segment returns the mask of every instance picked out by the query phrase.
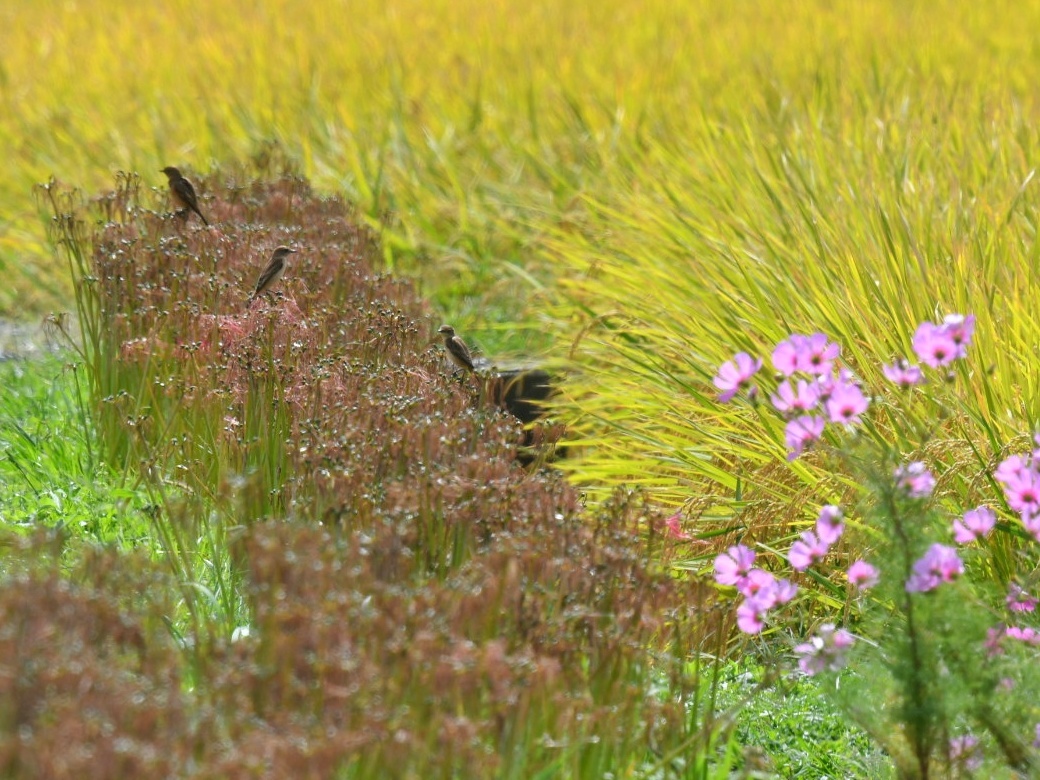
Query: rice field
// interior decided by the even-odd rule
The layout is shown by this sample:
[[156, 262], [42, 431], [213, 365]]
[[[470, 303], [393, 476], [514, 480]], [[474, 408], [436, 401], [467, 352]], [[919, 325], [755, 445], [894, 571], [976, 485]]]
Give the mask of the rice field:
[[[1037, 280], [1036, 118], [1040, 60], [1033, 37], [1040, 6], [997, 3], [806, 2], [784, 7], [756, 0], [725, 6], [713, 3], [397, 1], [378, 4], [283, 1], [221, 4], [89, 2], [11, 2], [0, 8], [0, 142], [8, 151], [8, 175], [0, 180], [0, 261], [9, 284], [0, 289], [0, 314], [22, 318], [68, 307], [70, 282], [51, 251], [34, 186], [53, 177], [88, 194], [110, 185], [117, 171], [138, 170], [164, 209], [162, 165], [176, 164], [199, 176], [248, 158], [269, 171], [291, 165], [325, 191], [346, 196], [380, 237], [386, 270], [409, 275], [444, 316], [486, 352], [559, 361], [573, 373], [572, 405], [560, 411], [587, 456], [573, 461], [576, 479], [592, 485], [640, 484], [670, 505], [696, 503], [695, 515], [740, 492], [744, 471], [757, 474], [783, 454], [778, 429], [750, 429], [717, 411], [707, 383], [716, 367], [734, 351], [764, 349], [787, 333], [822, 329], [840, 341], [856, 370], [876, 379], [880, 363], [905, 352], [915, 323], [953, 311], [975, 312], [987, 370], [978, 370], [950, 436], [973, 443], [982, 462], [1038, 417], [1034, 359], [1040, 332], [1031, 303]], [[721, 463], [705, 457], [720, 441], [733, 456]], [[752, 476], [785, 499], [792, 491]]]
[[[588, 201], [628, 200], [641, 189], [633, 171], [652, 177], [678, 160], [707, 175], [721, 157], [746, 174], [761, 169], [763, 151], [774, 148], [770, 123], [782, 115], [791, 127], [822, 119], [851, 131], [857, 126], [912, 141], [919, 122], [946, 129], [954, 148], [979, 123], [992, 123], [996, 153], [1021, 155], [1028, 132], [1015, 134], [1014, 118], [1028, 128], [1037, 63], [1030, 34], [1038, 9], [1007, 4], [807, 2], [784, 8], [756, 0], [734, 4], [614, 1], [591, 3], [394, 0], [378, 4], [292, 0], [201, 7], [187, 2], [12, 2], [0, 8], [0, 142], [8, 152], [8, 173], [0, 183], [0, 256], [10, 283], [0, 295], [0, 312], [45, 312], [67, 301], [68, 281], [52, 261], [31, 191], [52, 176], [90, 193], [110, 184], [115, 171], [136, 169], [158, 188], [165, 163], [207, 173], [227, 161], [270, 154], [274, 144], [322, 188], [347, 195], [382, 232], [387, 265], [416, 273], [439, 304], [494, 345], [547, 345], [532, 322], [561, 267], [559, 255], [580, 251], [580, 237], [561, 249], [546, 240], [594, 217]], [[634, 222], [610, 225], [621, 242], [651, 229], [670, 205], [639, 203]], [[862, 187], [893, 175], [882, 167], [849, 185]], [[795, 145], [819, 155], [811, 137], [802, 135]], [[690, 205], [703, 206], [695, 191], [681, 190]], [[745, 139], [735, 160], [731, 141]]]
[[[166, 289], [187, 290], [237, 323], [230, 301], [253, 269], [256, 209], [270, 235], [299, 229], [293, 203], [309, 204], [301, 280], [325, 316], [352, 318], [323, 280], [346, 251], [321, 230], [325, 213], [366, 226], [364, 279], [407, 277], [408, 325], [379, 324], [385, 343], [351, 338], [342, 355], [364, 345], [364, 364], [383, 372], [389, 359], [438, 375], [422, 334], [433, 318], [448, 322], [491, 359], [544, 363], [568, 378], [553, 417], [568, 427], [567, 487], [546, 476], [546, 497], [525, 527], [533, 540], [586, 532], [576, 501], [600, 518], [580, 556], [598, 554], [600, 534], [647, 567], [646, 593], [618, 574], [618, 603], [649, 603], [661, 577], [676, 615], [688, 617], [682, 588], [698, 592], [711, 561], [730, 542], [751, 542], [771, 566], [824, 502], [853, 503], [860, 486], [816, 452], [789, 463], [782, 422], [752, 404], [720, 405], [711, 380], [720, 365], [741, 350], [762, 357], [790, 333], [826, 332], [873, 397], [868, 429], [902, 458], [920, 458], [937, 474], [936, 513], [996, 502], [1005, 530], [1015, 528], [989, 474], [1008, 453], [1025, 451], [1040, 418], [1038, 286], [1040, 4], [870, 1], [742, 2], [475, 0], [132, 2], [125, 0], [11, 0], [0, 5], [0, 146], [9, 162], [0, 190], [0, 318], [30, 320], [75, 307], [65, 244], [48, 227], [59, 183], [89, 200], [119, 180], [129, 225], [147, 226], [154, 247], [80, 254], [81, 300], [92, 300], [99, 267], [115, 292], [157, 296], [126, 308], [148, 318], [171, 302]], [[134, 539], [156, 554], [191, 547], [170, 572], [181, 588], [156, 587], [166, 601], [141, 620], [163, 668], [185, 668], [213, 712], [238, 711], [223, 679], [235, 649], [250, 621], [269, 632], [293, 615], [264, 600], [283, 563], [270, 552], [294, 539], [309, 550], [330, 552], [330, 541], [305, 524], [267, 525], [247, 536], [256, 546], [243, 554], [235, 509], [226, 509], [227, 540], [190, 531], [239, 484], [238, 466], [261, 486], [235, 506], [265, 519], [318, 504], [290, 501], [296, 418], [275, 416], [280, 436], [251, 429], [228, 451], [227, 410], [206, 401], [192, 418], [169, 388], [194, 379], [160, 350], [124, 377], [124, 350], [167, 326], [170, 345], [200, 318], [172, 303], [181, 319], [149, 320], [123, 344], [113, 340], [123, 316], [110, 308], [89, 359], [96, 420], [80, 407], [88, 458], [73, 471], [119, 481], [123, 504], [80, 490], [79, 520], [101, 512], [106, 522], [86, 534], [111, 535], [108, 520], [133, 505]], [[562, 659], [566, 686], [547, 673], [531, 733], [506, 735], [481, 695], [461, 699], [482, 730], [474, 736], [445, 714], [461, 752], [438, 757], [438, 736], [416, 731], [416, 750], [448, 777], [493, 753], [517, 776], [532, 768], [588, 777], [589, 766], [698, 777], [748, 758], [730, 754], [735, 732], [705, 708], [687, 669], [670, 682], [695, 708], [665, 712], [665, 742], [604, 748], [543, 740], [538, 723], [580, 737], [583, 700], [625, 703], [613, 726], [626, 733], [645, 716], [643, 692], [658, 683], [642, 655], [665, 635], [645, 625], [606, 648], [612, 674], [588, 681], [580, 654]], [[881, 365], [910, 354], [915, 327], [957, 312], [977, 317], [971, 358], [909, 397], [904, 411], [886, 399]], [[165, 165], [178, 165], [199, 184], [203, 210], [238, 221], [167, 242]], [[60, 558], [86, 592], [122, 605], [127, 582], [91, 581], [97, 572], [139, 571], [124, 557], [100, 564], [59, 534], [11, 548]], [[135, 493], [165, 475], [134, 475], [133, 463], [160, 461], [132, 443], [147, 433], [153, 449], [169, 433], [169, 468], [194, 463], [172, 492], [196, 485], [187, 503]], [[829, 610], [848, 609], [843, 554], [807, 588], [799, 632]], [[191, 635], [188, 582], [213, 590], [197, 635], [215, 637], [193, 660], [152, 618], [180, 614], [176, 628]], [[1023, 558], [1017, 540], [989, 544], [987, 563], [973, 563], [972, 581], [1003, 593]], [[401, 496], [419, 496], [435, 530], [472, 504], [466, 490], [429, 498], [413, 485], [380, 497], [394, 513]], [[34, 444], [55, 437], [44, 410], [32, 412], [41, 435], [21, 433], [11, 463], [38, 497]], [[660, 555], [626, 547], [673, 510], [681, 531]], [[509, 449], [478, 413], [451, 446]], [[487, 545], [460, 524], [436, 577]], [[532, 542], [523, 564], [592, 601], [596, 587], [543, 572]], [[362, 711], [342, 733], [351, 754], [374, 737]], [[381, 477], [422, 468], [405, 457], [382, 464], [346, 448]], [[376, 517], [359, 488], [344, 491], [342, 517]], [[447, 581], [402, 599], [426, 598], [462, 615]], [[522, 614], [499, 631], [490, 611], [478, 640], [528, 630]], [[331, 319], [308, 357], [320, 357], [344, 326]], [[447, 383], [430, 405], [449, 399], [452, 420], [469, 407]], [[858, 537], [847, 554], [871, 551], [870, 528], [852, 518]], [[195, 721], [170, 755], [190, 763]], [[506, 502], [477, 520], [502, 522], [520, 511]], [[260, 713], [267, 685], [260, 673], [247, 683]], [[329, 201], [302, 200], [299, 177], [306, 177]], [[15, 615], [24, 597], [13, 585], [0, 595]], [[272, 379], [258, 408], [267, 409], [285, 388]], [[558, 689], [576, 701], [573, 711], [546, 704]], [[254, 175], [277, 183], [254, 203]], [[693, 631], [671, 661], [696, 656]], [[436, 675], [399, 699], [418, 703]], [[379, 776], [385, 765], [361, 763], [354, 776]], [[905, 445], [908, 430], [929, 432], [915, 450]], [[174, 271], [149, 264], [153, 257], [175, 258]], [[575, 504], [562, 523], [551, 502]], [[696, 765], [672, 762], [693, 745]], [[309, 658], [305, 638], [285, 652]], [[619, 485], [642, 491], [616, 504]], [[487, 587], [502, 568], [487, 558]], [[385, 530], [387, 546], [411, 525]], [[322, 709], [309, 693], [300, 712]], [[257, 325], [258, 355], [270, 334]], [[302, 578], [300, 609], [312, 598]], [[154, 559], [139, 574], [154, 580]]]

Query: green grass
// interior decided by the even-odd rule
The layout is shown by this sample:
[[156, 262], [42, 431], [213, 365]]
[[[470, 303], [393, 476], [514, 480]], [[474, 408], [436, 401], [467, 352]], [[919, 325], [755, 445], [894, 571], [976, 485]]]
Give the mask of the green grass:
[[41, 528], [57, 529], [83, 540], [129, 549], [154, 547], [144, 509], [149, 505], [146, 493], [126, 483], [126, 478], [98, 460], [91, 419], [84, 419], [89, 401], [82, 395], [82, 368], [72, 356], [58, 354], [31, 361], [12, 360], [0, 363], [0, 456], [0, 519], [5, 529], [24, 533]]
[[92, 399], [86, 393], [83, 364], [78, 356], [68, 352], [30, 361], [12, 360], [0, 364], [0, 471], [0, 530], [23, 538], [50, 531], [69, 567], [98, 548], [140, 555], [154, 563], [178, 560], [180, 597], [165, 618], [175, 637], [184, 637], [201, 608], [209, 620], [224, 626], [228, 634], [248, 621], [241, 595], [229, 584], [228, 557], [220, 552], [210, 532], [188, 541], [178, 527], [190, 504], [182, 487], [171, 482], [158, 489], [133, 469], [116, 470], [100, 458]]
[[820, 780], [836, 780], [850, 777], [880, 779], [894, 776], [890, 763], [865, 734], [845, 721], [841, 712], [828, 701], [815, 678], [795, 675], [761, 689], [757, 688], [769, 674], [764, 667], [751, 660], [732, 662], [720, 671], [718, 701], [720, 709], [733, 708], [737, 710], [734, 727], [736, 740], [743, 747], [746, 765], [757, 760], [768, 769], [768, 776]]

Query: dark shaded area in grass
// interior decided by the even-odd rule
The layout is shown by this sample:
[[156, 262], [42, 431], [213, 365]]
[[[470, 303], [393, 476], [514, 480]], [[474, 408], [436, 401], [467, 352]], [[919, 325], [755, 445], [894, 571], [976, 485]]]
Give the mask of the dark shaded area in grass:
[[[525, 470], [516, 462], [519, 424], [487, 403], [480, 381], [453, 376], [429, 341], [436, 325], [408, 285], [372, 271], [378, 247], [342, 202], [315, 198], [297, 177], [256, 184], [234, 176], [200, 182], [213, 230], [201, 229], [145, 208], [133, 177], [96, 204], [106, 223], [95, 232], [55, 193], [56, 225], [76, 276], [85, 368], [104, 459], [136, 475], [154, 502], [150, 530], [157, 558], [85, 548], [62, 567], [63, 535], [7, 540], [12, 552], [0, 592], [0, 769], [6, 777], [503, 777], [624, 775], [640, 769], [661, 776], [703, 777], [717, 755], [710, 712], [711, 668], [688, 660], [722, 654], [730, 629], [725, 612], [714, 609], [713, 588], [669, 575], [670, 543], [654, 532], [655, 516], [637, 497], [620, 494], [602, 508], [584, 510], [575, 491], [551, 472]], [[275, 295], [247, 309], [244, 298], [273, 247], [288, 242], [302, 251]]]

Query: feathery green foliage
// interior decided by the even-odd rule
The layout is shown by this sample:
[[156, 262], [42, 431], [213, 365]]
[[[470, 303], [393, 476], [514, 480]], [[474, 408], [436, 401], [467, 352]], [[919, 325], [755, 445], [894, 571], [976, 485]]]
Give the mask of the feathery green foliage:
[[114, 543], [127, 550], [146, 540], [149, 531], [142, 510], [147, 505], [147, 496], [122, 483], [117, 473], [98, 461], [90, 421], [84, 418], [90, 405], [82, 380], [82, 366], [56, 355], [47, 355], [28, 363], [16, 359], [0, 363], [0, 492], [0, 525], [6, 530], [27, 534], [40, 527], [60, 528], [64, 534], [95, 542]]

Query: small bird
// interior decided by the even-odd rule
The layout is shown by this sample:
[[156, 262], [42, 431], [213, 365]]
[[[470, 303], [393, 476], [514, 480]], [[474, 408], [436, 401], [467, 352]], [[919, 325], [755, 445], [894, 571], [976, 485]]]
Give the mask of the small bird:
[[286, 269], [288, 255], [297, 251], [285, 246], [279, 246], [274, 251], [268, 264], [261, 274], [249, 301], [250, 305], [260, 294], [265, 292], [273, 285], [282, 278]]
[[170, 191], [176, 204], [180, 206], [182, 210], [189, 210], [197, 214], [208, 228], [209, 223], [199, 210], [196, 192], [191, 182], [183, 176], [176, 167], [168, 166], [160, 171], [167, 174]]
[[459, 368], [473, 372], [475, 371], [475, 367], [470, 352], [468, 348], [461, 338], [457, 336], [453, 327], [449, 325], [442, 325], [437, 332], [444, 335], [444, 344], [448, 355], [453, 364]]

